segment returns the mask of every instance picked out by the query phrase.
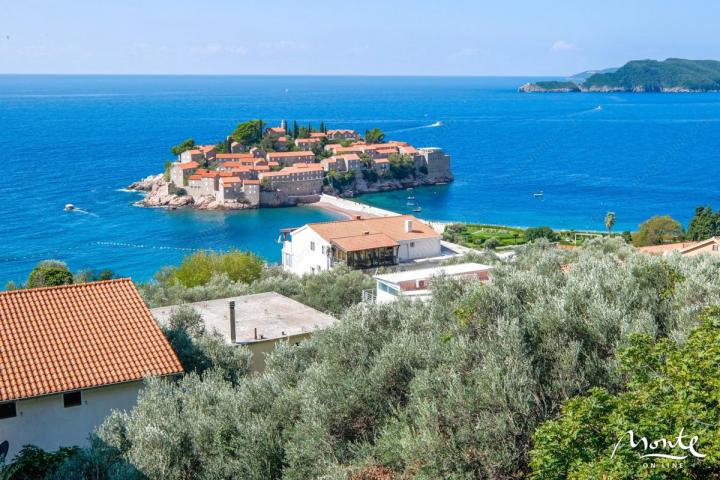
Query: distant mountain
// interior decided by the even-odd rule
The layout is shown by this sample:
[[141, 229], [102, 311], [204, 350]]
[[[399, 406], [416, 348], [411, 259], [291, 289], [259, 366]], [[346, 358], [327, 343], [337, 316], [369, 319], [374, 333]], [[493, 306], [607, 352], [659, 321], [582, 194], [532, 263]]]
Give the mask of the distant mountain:
[[[650, 92], [720, 92], [720, 62], [711, 60], [690, 60], [669, 58], [664, 61], [646, 60], [637, 60], [629, 62], [617, 70], [609, 69], [591, 75], [574, 89], [567, 86], [568, 82], [538, 82], [526, 84], [520, 87], [519, 91], [524, 92]], [[563, 84], [565, 88], [554, 84]], [[589, 72], [584, 72], [576, 76]]]
[[582, 82], [586, 80], [592, 76], [596, 74], [615, 73], [619, 68], [608, 68], [600, 70], [588, 70], [578, 73], [567, 78], [570, 82], [571, 81], [578, 83]]

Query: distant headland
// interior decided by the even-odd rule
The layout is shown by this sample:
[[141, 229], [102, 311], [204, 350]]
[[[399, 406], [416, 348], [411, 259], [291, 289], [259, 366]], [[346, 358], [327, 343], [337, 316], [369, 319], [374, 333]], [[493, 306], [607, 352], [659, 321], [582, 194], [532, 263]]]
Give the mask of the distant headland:
[[641, 93], [646, 92], [681, 93], [720, 92], [720, 61], [708, 60], [691, 60], [670, 58], [663, 61], [649, 60], [634, 60], [617, 69], [608, 69], [594, 72], [590, 71], [572, 76], [566, 81], [541, 81], [523, 84], [519, 89], [520, 92], [530, 93], [539, 92], [628, 92]]
[[416, 148], [404, 141], [386, 141], [384, 133], [379, 128], [368, 129], [363, 137], [352, 129], [328, 129], [323, 121], [316, 128], [311, 125], [301, 126], [295, 121], [290, 126], [284, 119], [279, 126], [268, 127], [261, 119], [239, 123], [232, 134], [216, 144], [197, 145], [193, 139], [188, 139], [170, 149], [178, 160], [166, 163], [164, 172], [131, 184], [128, 189], [147, 192], [137, 206], [174, 208], [185, 207], [208, 210], [226, 209], [231, 210], [265, 207], [291, 206], [318, 202], [323, 193], [345, 198], [360, 193], [393, 190], [453, 181], [449, 156], [439, 148]]

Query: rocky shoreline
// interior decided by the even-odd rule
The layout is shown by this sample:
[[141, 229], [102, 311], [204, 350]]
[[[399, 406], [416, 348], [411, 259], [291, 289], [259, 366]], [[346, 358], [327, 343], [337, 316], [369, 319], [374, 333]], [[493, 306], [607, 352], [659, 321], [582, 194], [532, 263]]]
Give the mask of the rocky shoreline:
[[[254, 206], [239, 202], [219, 202], [212, 196], [204, 196], [195, 201], [190, 195], [179, 195], [171, 191], [171, 184], [165, 180], [163, 173], [146, 177], [129, 185], [128, 190], [144, 193], [144, 197], [133, 205], [150, 208], [165, 208], [169, 209], [188, 208], [199, 210], [238, 210], [268, 207], [278, 207], [295, 206], [299, 204], [310, 204], [320, 201], [320, 195], [307, 196], [302, 198], [269, 198], [258, 206]], [[343, 198], [351, 198], [356, 195], [366, 193], [373, 193], [441, 184], [452, 182], [454, 178], [450, 175], [432, 177], [422, 176], [407, 180], [385, 180], [369, 183], [359, 175], [351, 187], [340, 191], [329, 188], [326, 193]], [[270, 197], [273, 192], [267, 192]]]

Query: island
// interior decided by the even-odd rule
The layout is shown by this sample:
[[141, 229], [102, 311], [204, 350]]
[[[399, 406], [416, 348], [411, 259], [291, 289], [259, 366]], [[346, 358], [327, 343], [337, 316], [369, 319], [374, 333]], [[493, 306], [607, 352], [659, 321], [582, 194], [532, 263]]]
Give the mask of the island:
[[[693, 60], [670, 58], [663, 61], [649, 60], [640, 60], [630, 61], [620, 68], [616, 69], [609, 69], [590, 75], [578, 83], [571, 81], [564, 82], [550, 81], [527, 83], [520, 87], [518, 91], [527, 93], [542, 92], [630, 92], [638, 93], [647, 92], [676, 93], [720, 92], [720, 62], [712, 60]], [[570, 79], [583, 78], [581, 74]]]
[[177, 160], [165, 162], [165, 171], [134, 183], [127, 188], [146, 193], [136, 205], [145, 207], [192, 208], [207, 210], [292, 206], [319, 202], [322, 193], [340, 197], [350, 197], [361, 193], [403, 189], [452, 182], [450, 156], [441, 149], [433, 147], [416, 148], [407, 142], [385, 139], [385, 134], [378, 128], [367, 130], [363, 138], [352, 129], [328, 129], [323, 121], [316, 129], [313, 125], [301, 126], [295, 121], [291, 126], [284, 120], [277, 126], [267, 127], [261, 119], [239, 123], [232, 134], [216, 144], [199, 145], [191, 138], [171, 148]]

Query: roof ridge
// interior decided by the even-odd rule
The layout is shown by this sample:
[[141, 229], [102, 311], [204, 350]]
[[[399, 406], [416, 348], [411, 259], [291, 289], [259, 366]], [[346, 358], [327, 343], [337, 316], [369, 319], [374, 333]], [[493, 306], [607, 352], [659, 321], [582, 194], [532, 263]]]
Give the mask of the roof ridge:
[[121, 278], [95, 281], [77, 283], [60, 285], [31, 288], [26, 288], [11, 290], [0, 291], [0, 296], [8, 294], [15, 294], [31, 292], [39, 292], [51, 290], [56, 290], [93, 285], [112, 283], [119, 283], [128, 281], [132, 283], [132, 279], [129, 277], [125, 277]]
[[[358, 219], [354, 218], [346, 219], [334, 220], [322, 222], [318, 222], [308, 223], [307, 226], [317, 225], [321, 225], [333, 223], [340, 223], [356, 221], [360, 220], [361, 221], [366, 221], [384, 219], [390, 218], [409, 217], [425, 222], [422, 220], [410, 214], [400, 214], [398, 215], [387, 216], [364, 218]], [[359, 213], [356, 215], [360, 215]]]

